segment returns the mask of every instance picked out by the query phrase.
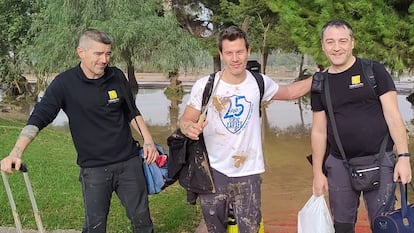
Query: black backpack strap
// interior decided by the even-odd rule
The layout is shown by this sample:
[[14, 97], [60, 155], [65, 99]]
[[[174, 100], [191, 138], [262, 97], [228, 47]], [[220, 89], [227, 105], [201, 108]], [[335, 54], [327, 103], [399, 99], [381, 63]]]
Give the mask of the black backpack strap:
[[261, 118], [262, 112], [262, 108], [261, 106], [264, 93], [264, 82], [263, 77], [260, 73], [252, 71], [251, 72], [252, 74], [256, 80], [257, 84], [259, 88], [260, 95], [259, 104], [259, 115]]
[[202, 105], [202, 111], [200, 112], [204, 112], [204, 110], [207, 104], [212, 93], [213, 87], [215, 76], [216, 73], [211, 73], [213, 74], [210, 74], [209, 78], [206, 84], [203, 92]]
[[324, 83], [325, 75], [321, 72], [315, 72], [312, 77], [311, 90], [311, 92], [315, 93], [319, 93], [319, 94], [323, 92], [324, 87]]
[[368, 79], [368, 83], [373, 91], [374, 95], [377, 97], [378, 97], [377, 86], [376, 80], [374, 75], [373, 66], [373, 61], [369, 59], [365, 59], [361, 58], [362, 69], [365, 77]]

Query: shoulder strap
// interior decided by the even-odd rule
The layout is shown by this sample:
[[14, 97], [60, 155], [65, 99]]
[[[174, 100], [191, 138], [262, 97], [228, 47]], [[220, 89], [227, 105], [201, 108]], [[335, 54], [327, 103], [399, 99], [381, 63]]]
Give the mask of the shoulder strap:
[[203, 92], [202, 105], [202, 113], [203, 111], [203, 110], [206, 106], [212, 93], [213, 87], [215, 76], [216, 73], [211, 73], [213, 74], [210, 74], [209, 78], [206, 84]]
[[368, 59], [365, 59], [361, 58], [362, 68], [364, 75], [368, 80], [368, 83], [371, 87], [375, 96], [378, 97], [377, 86], [377, 85], [373, 70], [373, 64], [372, 60]]
[[258, 72], [251, 71], [251, 72], [255, 79], [259, 88], [260, 95], [259, 104], [259, 115], [261, 118], [262, 112], [262, 101], [264, 93], [264, 83], [263, 76]]
[[[332, 129], [336, 143], [343, 159], [345, 163], [345, 161], [347, 161], [346, 157], [339, 135], [338, 130], [336, 126], [336, 122], [333, 111], [332, 103], [331, 99], [329, 86], [328, 79], [328, 74], [327, 72], [323, 72], [324, 80], [324, 90], [326, 101], [327, 109], [329, 118], [331, 123]], [[346, 162], [345, 164], [347, 166], [348, 166]]]

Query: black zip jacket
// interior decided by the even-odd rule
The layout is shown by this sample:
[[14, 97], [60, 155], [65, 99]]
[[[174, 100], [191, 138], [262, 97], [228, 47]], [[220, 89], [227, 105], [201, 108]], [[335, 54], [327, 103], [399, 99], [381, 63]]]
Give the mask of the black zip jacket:
[[168, 175], [174, 180], [178, 179], [181, 186], [187, 190], [187, 202], [190, 204], [195, 204], [198, 194], [213, 193], [215, 192], [215, 188], [210, 168], [207, 151], [204, 142], [203, 135], [199, 135], [200, 139], [196, 141], [188, 138], [178, 129], [173, 134], [168, 137], [167, 141], [169, 148]]

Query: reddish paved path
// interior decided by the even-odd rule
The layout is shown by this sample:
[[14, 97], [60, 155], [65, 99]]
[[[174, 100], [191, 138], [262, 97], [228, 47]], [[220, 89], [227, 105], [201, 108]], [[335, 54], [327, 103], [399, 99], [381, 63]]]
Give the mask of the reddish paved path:
[[[265, 226], [265, 233], [297, 233], [297, 217], [298, 213], [303, 207], [312, 194], [312, 169], [305, 157], [310, 150], [309, 138], [305, 137], [298, 137], [293, 140], [291, 136], [283, 137], [284, 136], [275, 137], [273, 133], [265, 135], [264, 140], [266, 145], [264, 148], [266, 171], [262, 176], [263, 180], [262, 187], [262, 210]], [[361, 203], [356, 230], [356, 233], [370, 233], [366, 212], [362, 200]]]
[[[268, 220], [264, 219], [265, 227], [265, 233], [297, 233], [297, 217], [290, 213], [284, 213], [280, 212], [280, 215], [274, 216], [276, 217], [280, 217], [280, 220], [275, 219], [272, 215], [272, 220]], [[362, 212], [359, 217], [358, 222], [356, 228], [356, 233], [371, 233], [371, 232], [368, 225], [367, 218], [368, 217], [362, 216]], [[365, 215], [365, 211], [364, 210], [364, 215]]]

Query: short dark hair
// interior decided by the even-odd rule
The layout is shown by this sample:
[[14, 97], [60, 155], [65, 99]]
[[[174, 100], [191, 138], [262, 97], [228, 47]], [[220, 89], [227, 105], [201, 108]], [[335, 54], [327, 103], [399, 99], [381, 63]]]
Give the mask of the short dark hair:
[[93, 41], [109, 45], [113, 44], [110, 38], [106, 33], [96, 29], [88, 29], [84, 31], [80, 37], [78, 45], [79, 47], [83, 47], [87, 46], [88, 42], [92, 40]]
[[240, 28], [236, 26], [230, 26], [219, 33], [217, 42], [220, 53], [222, 50], [222, 44], [223, 40], [228, 40], [233, 41], [237, 39], [244, 39], [246, 45], [246, 49], [249, 49], [249, 40], [246, 32], [244, 31]]
[[328, 27], [343, 27], [349, 30], [351, 38], [354, 38], [354, 35], [353, 30], [350, 24], [344, 20], [338, 19], [333, 19], [324, 24], [324, 26], [322, 28], [320, 36], [321, 40], [323, 39], [323, 34]]

